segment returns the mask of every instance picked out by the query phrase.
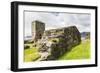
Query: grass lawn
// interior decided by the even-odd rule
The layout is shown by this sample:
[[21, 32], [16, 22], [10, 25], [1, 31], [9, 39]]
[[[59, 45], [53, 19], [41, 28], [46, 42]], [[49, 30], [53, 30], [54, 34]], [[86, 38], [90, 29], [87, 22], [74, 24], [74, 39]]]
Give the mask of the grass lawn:
[[37, 60], [40, 56], [38, 53], [37, 48], [33, 47], [34, 48], [24, 49], [24, 62], [31, 62]]
[[[82, 59], [89, 59], [90, 57], [90, 40], [88, 39], [83, 41], [82, 40], [81, 44], [80, 44], [77, 46], [72, 48], [72, 50], [68, 52], [64, 53], [65, 54], [61, 56], [56, 60], [69, 60]], [[29, 62], [36, 61], [40, 56], [38, 53], [38, 49], [36, 47], [32, 47], [34, 48], [24, 49], [24, 62]], [[32, 44], [31, 44], [24, 44], [30, 46], [31, 48]]]
[[88, 39], [83, 41], [82, 40], [81, 44], [75, 47], [73, 47], [71, 51], [67, 52], [63, 55], [58, 58], [58, 60], [69, 60], [82, 59], [89, 59], [90, 57], [90, 40]]

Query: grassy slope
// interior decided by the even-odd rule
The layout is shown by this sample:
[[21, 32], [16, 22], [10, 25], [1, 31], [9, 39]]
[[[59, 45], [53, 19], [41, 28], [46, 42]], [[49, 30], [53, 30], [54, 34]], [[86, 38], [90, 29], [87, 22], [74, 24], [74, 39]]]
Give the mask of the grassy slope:
[[33, 47], [34, 48], [25, 49], [24, 52], [24, 62], [30, 62], [36, 60], [39, 56], [40, 58], [40, 56], [37, 51], [37, 48]]
[[66, 52], [63, 56], [59, 57], [59, 60], [67, 60], [80, 59], [86, 59], [90, 58], [90, 40], [88, 39], [83, 41], [81, 41], [83, 42], [79, 45], [73, 48], [72, 49], [70, 52]]
[[[71, 51], [67, 52], [63, 55], [58, 58], [58, 60], [67, 60], [80, 59], [86, 59], [90, 58], [90, 40], [84, 40], [81, 44], [75, 47], [73, 47]], [[34, 61], [39, 57], [41, 56], [38, 54], [37, 48], [33, 47], [34, 48], [25, 49], [24, 52], [24, 62], [30, 62]], [[32, 44], [28, 44], [26, 45], [32, 46]]]

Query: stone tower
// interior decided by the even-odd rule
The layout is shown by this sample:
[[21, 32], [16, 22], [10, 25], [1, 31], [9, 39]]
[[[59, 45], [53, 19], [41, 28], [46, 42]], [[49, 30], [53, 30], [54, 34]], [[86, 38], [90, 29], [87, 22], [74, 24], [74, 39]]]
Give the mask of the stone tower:
[[36, 42], [40, 39], [41, 39], [43, 34], [45, 30], [45, 24], [44, 23], [37, 20], [35, 21], [33, 21], [32, 24], [32, 37], [34, 42]]

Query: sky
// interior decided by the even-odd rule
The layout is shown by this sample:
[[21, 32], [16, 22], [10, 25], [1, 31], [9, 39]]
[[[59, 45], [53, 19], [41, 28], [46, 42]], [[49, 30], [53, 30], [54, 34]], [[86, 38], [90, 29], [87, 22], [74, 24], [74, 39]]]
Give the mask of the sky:
[[82, 13], [65, 13], [59, 12], [61, 13], [57, 12], [34, 12], [30, 11], [32, 12], [26, 11], [24, 13], [25, 17], [24, 15], [24, 21], [25, 25], [24, 23], [25, 29], [24, 27], [25, 31], [25, 36], [29, 35], [33, 35], [31, 33], [31, 26], [33, 21], [38, 20], [44, 23], [45, 23], [45, 29], [47, 30], [51, 29], [55, 29], [63, 27], [74, 26], [76, 26], [80, 32], [90, 32], [90, 26], [91, 18], [90, 20], [91, 16], [90, 14]]

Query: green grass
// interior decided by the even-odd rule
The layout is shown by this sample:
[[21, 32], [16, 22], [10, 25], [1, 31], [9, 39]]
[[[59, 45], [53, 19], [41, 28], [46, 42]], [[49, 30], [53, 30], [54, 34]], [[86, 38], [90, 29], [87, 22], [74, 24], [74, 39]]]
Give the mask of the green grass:
[[40, 54], [39, 56], [37, 48], [33, 47], [34, 48], [24, 49], [24, 62], [30, 62], [34, 61], [40, 57]]
[[24, 46], [28, 46], [32, 47], [32, 44], [24, 44]]
[[69, 60], [82, 59], [89, 59], [90, 57], [90, 40], [89, 39], [82, 41], [81, 44], [77, 45], [79, 46], [73, 47], [71, 51], [67, 52], [63, 55], [58, 58], [58, 60]]
[[[83, 41], [82, 40], [81, 44], [80, 44], [77, 46], [72, 48], [71, 51], [64, 53], [65, 54], [61, 56], [56, 60], [69, 60], [82, 59], [89, 59], [90, 57], [90, 40], [88, 39]], [[31, 48], [28, 49], [24, 49], [24, 62], [29, 62], [36, 61], [40, 56], [38, 53], [38, 49], [35, 47], [33, 47], [32, 49], [31, 45], [32, 47], [32, 44], [24, 44], [30, 46], [31, 47]], [[57, 41], [59, 40], [55, 38], [56, 39], [52, 39], [54, 40], [58, 40]], [[52, 41], [53, 40], [51, 39], [48, 41]]]

